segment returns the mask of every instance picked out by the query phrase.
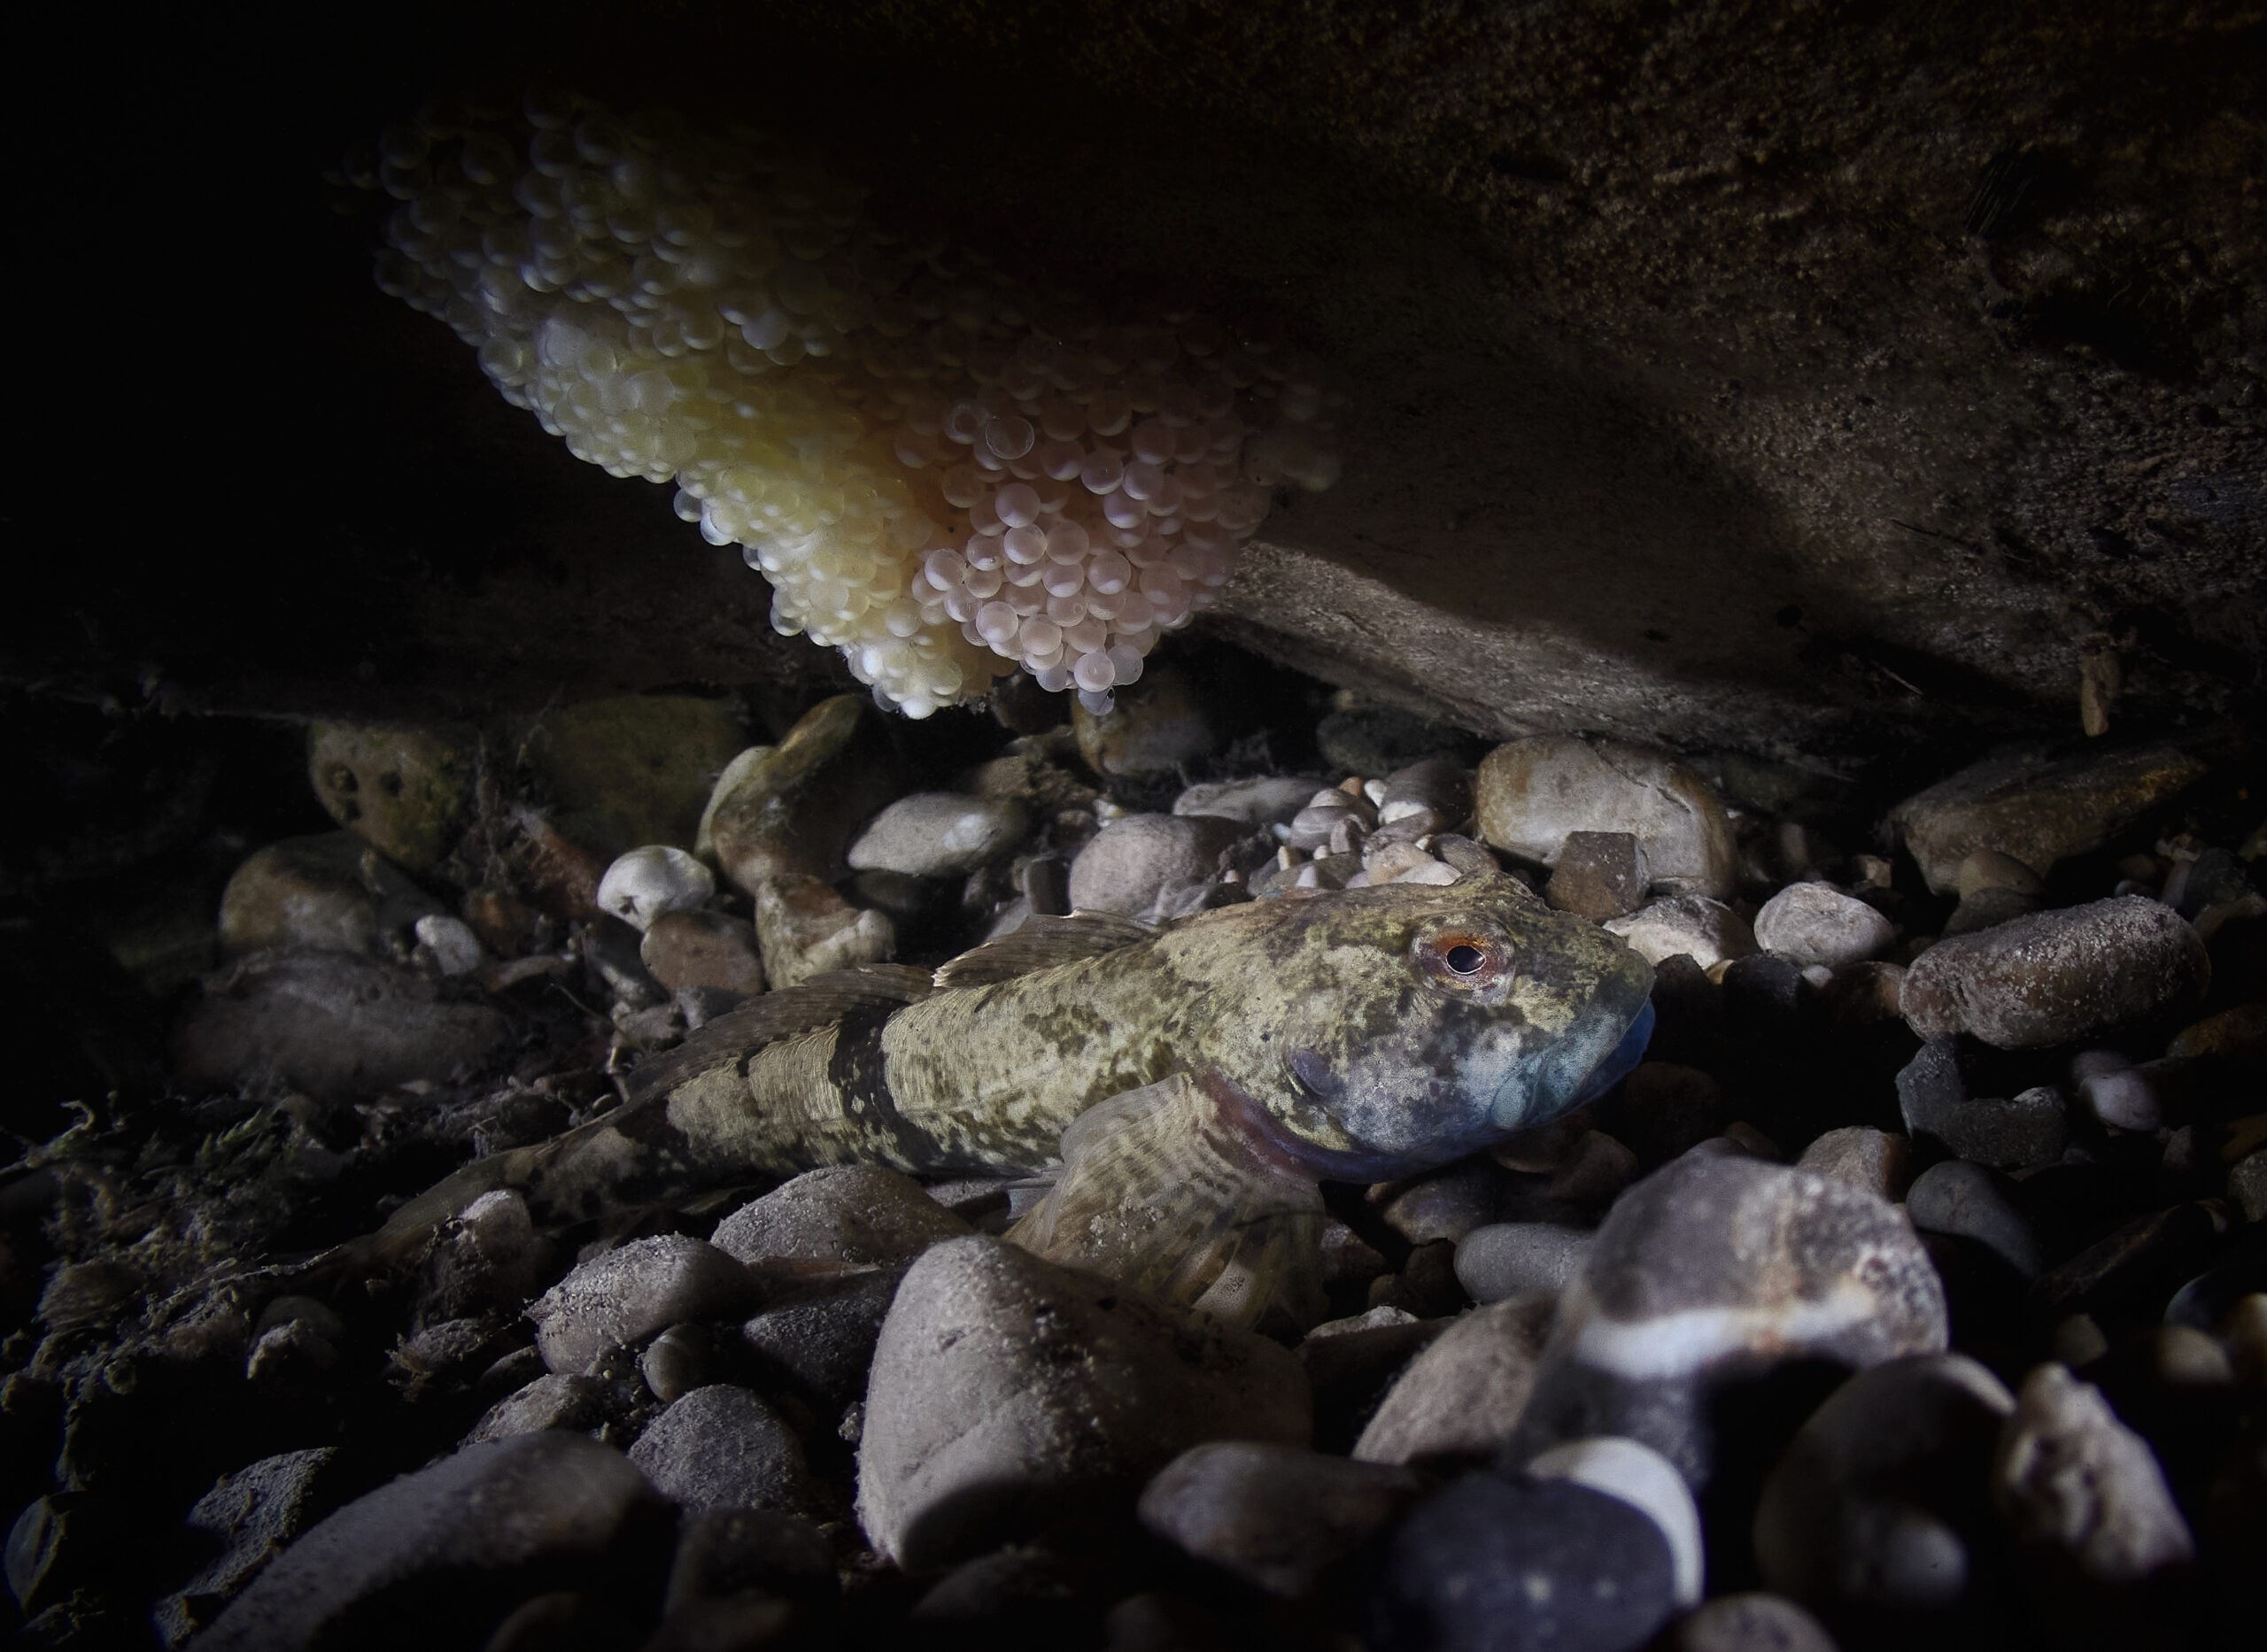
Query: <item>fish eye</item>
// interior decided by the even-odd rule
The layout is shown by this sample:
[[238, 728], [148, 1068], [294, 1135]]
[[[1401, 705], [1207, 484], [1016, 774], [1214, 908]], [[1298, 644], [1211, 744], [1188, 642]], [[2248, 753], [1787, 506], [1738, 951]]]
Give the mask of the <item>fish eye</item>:
[[1413, 951], [1421, 970], [1436, 984], [1463, 995], [1476, 992], [1491, 996], [1498, 990], [1507, 989], [1513, 973], [1512, 950], [1506, 938], [1485, 930], [1458, 925], [1419, 936]]

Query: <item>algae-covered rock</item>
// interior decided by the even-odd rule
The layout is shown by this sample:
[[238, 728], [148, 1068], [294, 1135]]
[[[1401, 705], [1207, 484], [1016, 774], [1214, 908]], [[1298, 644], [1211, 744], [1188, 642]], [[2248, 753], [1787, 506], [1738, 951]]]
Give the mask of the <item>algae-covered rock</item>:
[[1995, 851], [2038, 875], [2050, 874], [2057, 861], [2099, 848], [2153, 808], [2203, 778], [2208, 768], [2199, 758], [2176, 748], [2160, 746], [2108, 753], [2088, 751], [2054, 761], [2036, 750], [2004, 754], [1981, 761], [1902, 801], [1889, 817], [1934, 893], [1951, 893], [1959, 888], [1961, 864], [1978, 851]]
[[747, 744], [739, 713], [730, 702], [683, 696], [625, 696], [565, 707], [542, 718], [525, 743], [534, 777], [555, 804], [557, 822], [568, 836], [609, 860], [641, 845], [662, 844], [690, 848], [696, 841], [703, 810], [718, 776]]
[[476, 743], [468, 734], [430, 728], [317, 722], [308, 729], [308, 773], [317, 797], [336, 821], [393, 861], [414, 873], [431, 874], [453, 849], [472, 811], [476, 754]]
[[1177, 668], [1152, 665], [1135, 684], [1117, 691], [1115, 711], [1098, 718], [1076, 703], [1072, 714], [1079, 750], [1089, 767], [1102, 776], [1132, 777], [1171, 774], [1211, 752], [1216, 742], [1215, 731], [1189, 680]]
[[408, 932], [418, 919], [441, 911], [437, 903], [356, 835], [337, 831], [283, 839], [256, 851], [237, 868], [223, 892], [219, 917], [221, 950], [229, 957], [263, 950], [341, 952], [386, 957], [406, 949]]
[[767, 878], [800, 875], [834, 878], [846, 871], [845, 853], [856, 830], [896, 795], [893, 764], [871, 702], [860, 695], [840, 695], [821, 701], [804, 714], [777, 746], [751, 762], [732, 764], [740, 772], [736, 784], [716, 799], [708, 814], [715, 859], [728, 879], [750, 895]]

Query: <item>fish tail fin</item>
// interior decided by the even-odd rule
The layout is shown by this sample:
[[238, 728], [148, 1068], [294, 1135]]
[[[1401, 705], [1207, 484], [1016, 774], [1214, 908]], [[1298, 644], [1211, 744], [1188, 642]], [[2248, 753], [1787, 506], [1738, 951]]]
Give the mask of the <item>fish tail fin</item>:
[[1108, 1273], [1137, 1290], [1245, 1327], [1279, 1312], [1302, 1329], [1320, 1318], [1319, 1239], [1324, 1210], [1316, 1182], [1257, 1152], [1227, 1114], [1234, 1104], [1214, 1096], [1184, 1073], [1120, 1094], [1086, 1111], [1062, 1134], [1063, 1172], [1048, 1193], [1008, 1232], [1008, 1239], [1050, 1260]]

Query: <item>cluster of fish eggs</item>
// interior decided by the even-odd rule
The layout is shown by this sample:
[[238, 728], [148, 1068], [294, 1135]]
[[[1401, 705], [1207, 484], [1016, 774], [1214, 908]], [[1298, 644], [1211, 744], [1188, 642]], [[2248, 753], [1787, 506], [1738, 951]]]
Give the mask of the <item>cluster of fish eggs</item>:
[[1313, 359], [1188, 314], [1115, 326], [1038, 296], [946, 244], [894, 238], [864, 219], [859, 194], [745, 128], [704, 133], [665, 111], [620, 118], [585, 98], [536, 90], [516, 120], [499, 111], [431, 106], [346, 166], [346, 181], [394, 197], [377, 270], [380, 287], [452, 326], [504, 396], [609, 474], [677, 483], [676, 509], [715, 545], [736, 544], [774, 586], [774, 627], [839, 649], [880, 702], [917, 718], [973, 697], [1019, 667], [1103, 714], [1159, 638], [1214, 600], [1280, 482], [1326, 488], [1337, 475], [1322, 377]]

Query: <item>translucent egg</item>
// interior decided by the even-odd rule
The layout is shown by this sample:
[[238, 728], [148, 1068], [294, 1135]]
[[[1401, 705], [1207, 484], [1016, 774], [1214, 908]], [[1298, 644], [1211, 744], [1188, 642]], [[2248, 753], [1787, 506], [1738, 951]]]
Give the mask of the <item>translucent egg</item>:
[[1133, 568], [1126, 558], [1114, 552], [1105, 550], [1094, 556], [1087, 566], [1086, 580], [1095, 591], [1104, 594], [1114, 594], [1124, 591], [1133, 576]]
[[1000, 490], [996, 499], [996, 507], [1000, 520], [1009, 527], [1028, 526], [1036, 521], [1040, 513], [1039, 495], [1027, 482], [1012, 482]]
[[973, 400], [962, 400], [953, 404], [946, 413], [941, 428], [944, 434], [951, 440], [964, 446], [975, 444], [991, 416], [981, 404]]
[[1054, 562], [1073, 565], [1084, 562], [1091, 552], [1091, 537], [1087, 529], [1076, 521], [1059, 521], [1046, 535], [1046, 554]]
[[966, 583], [969, 569], [965, 561], [950, 548], [939, 548], [929, 552], [924, 560], [923, 571], [940, 592], [961, 588]]
[[984, 428], [984, 444], [994, 455], [1005, 461], [1016, 460], [1031, 452], [1035, 440], [1034, 428], [1030, 421], [1016, 413], [992, 417]]
[[1104, 436], [1115, 435], [1124, 430], [1131, 421], [1133, 409], [1130, 398], [1121, 390], [1105, 389], [1096, 393], [1088, 403], [1087, 413], [1087, 422], [1095, 433]]
[[1041, 473], [1054, 480], [1067, 481], [1081, 477], [1086, 456], [1084, 451], [1075, 441], [1050, 440], [1040, 445], [1033, 456]]
[[1020, 566], [1029, 567], [1041, 563], [1047, 557], [1048, 536], [1035, 526], [1023, 525], [1008, 529], [1002, 537], [1002, 546], [1010, 561]]
[[965, 509], [973, 506], [984, 496], [985, 489], [972, 467], [962, 463], [945, 472], [940, 480], [940, 490], [947, 503], [957, 508]]
[[1176, 450], [1173, 429], [1160, 418], [1151, 418], [1134, 427], [1130, 438], [1131, 448], [1136, 459], [1153, 466], [1171, 460]]
[[1082, 466], [1079, 479], [1088, 492], [1099, 496], [1107, 496], [1120, 487], [1124, 475], [1124, 467], [1119, 456], [1105, 448], [1088, 454]]

